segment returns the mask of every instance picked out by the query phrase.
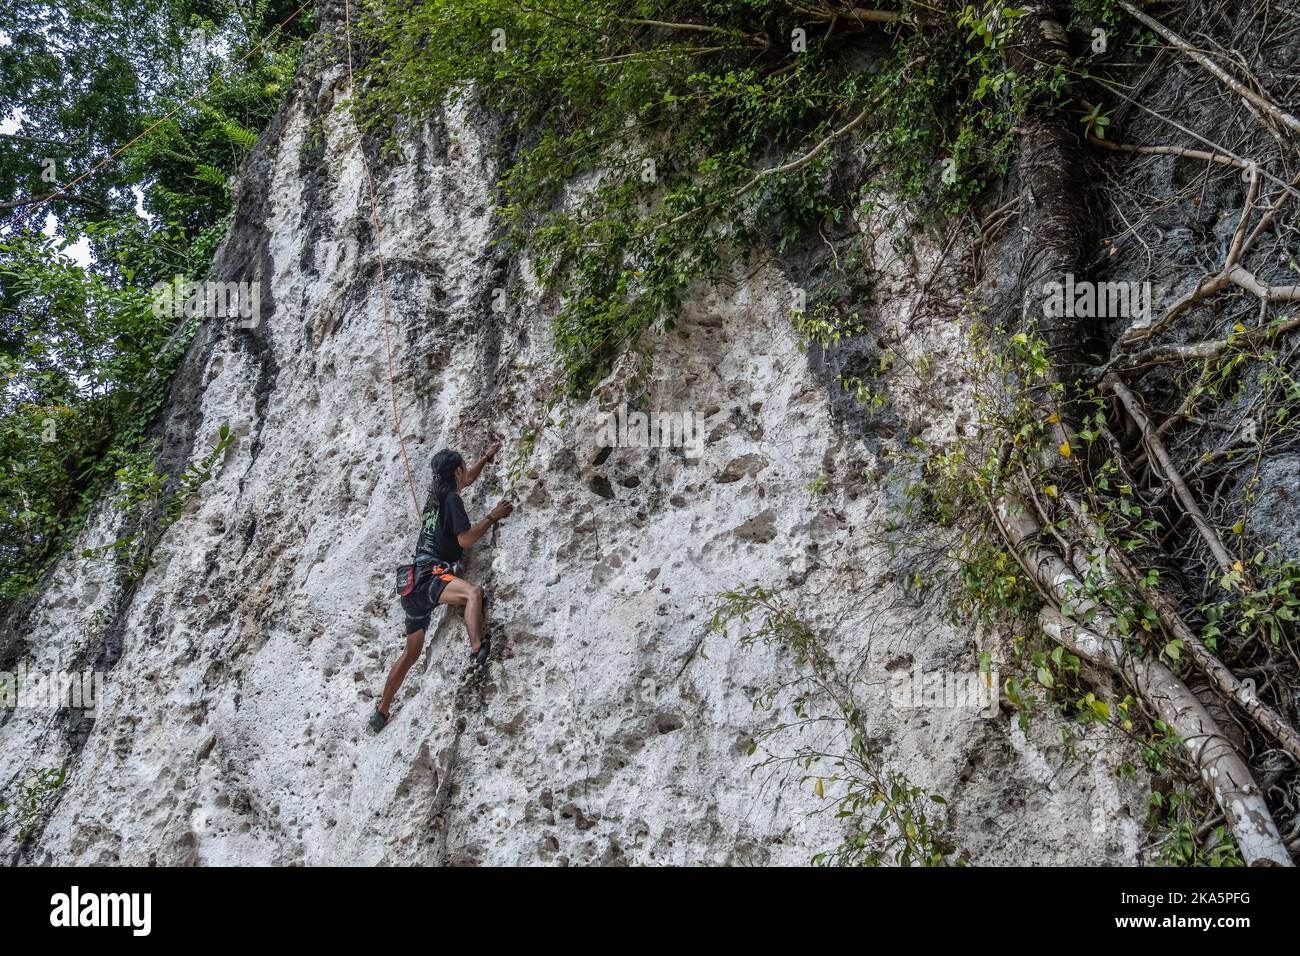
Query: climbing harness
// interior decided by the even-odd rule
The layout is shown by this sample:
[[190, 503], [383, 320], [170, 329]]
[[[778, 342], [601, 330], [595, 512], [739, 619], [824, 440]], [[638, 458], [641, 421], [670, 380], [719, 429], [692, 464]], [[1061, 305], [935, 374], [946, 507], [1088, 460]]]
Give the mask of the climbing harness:
[[423, 560], [417, 559], [415, 563], [402, 565], [397, 568], [395, 589], [398, 597], [407, 597], [414, 593], [417, 584], [427, 566], [428, 580], [438, 579], [446, 584], [462, 573], [463, 567], [462, 562], [445, 562], [427, 559]]

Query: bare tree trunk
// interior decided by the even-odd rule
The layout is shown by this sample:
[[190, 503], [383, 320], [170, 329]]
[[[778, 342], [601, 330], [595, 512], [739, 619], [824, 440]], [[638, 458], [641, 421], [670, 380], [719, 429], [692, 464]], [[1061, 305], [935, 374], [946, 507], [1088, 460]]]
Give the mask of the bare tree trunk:
[[[1092, 226], [1084, 142], [1080, 125], [1047, 103], [1032, 103], [1022, 115], [1017, 166], [1021, 203], [1024, 244], [1020, 277], [1022, 325], [1034, 320], [1047, 343], [1055, 380], [1069, 387], [1085, 366], [1085, 337], [1076, 317], [1044, 315], [1044, 286], [1052, 281], [1064, 283], [1067, 273], [1078, 277], [1089, 245]], [[1069, 66], [1070, 60], [1060, 14], [1051, 0], [1037, 0], [1028, 4], [1006, 53], [1007, 64], [1024, 78], [1045, 75], [1057, 66]]]
[[[1111, 613], [1086, 597], [1082, 582], [1060, 556], [1038, 544], [1041, 531], [1036, 520], [1019, 504], [1003, 499], [996, 506], [996, 517], [1009, 544], [1029, 572], [1071, 617], [1049, 607], [1040, 612], [1040, 624], [1046, 633], [1075, 653], [1124, 677], [1177, 734], [1223, 813], [1244, 860], [1248, 865], [1292, 866], [1292, 862], [1252, 773], [1202, 704], [1178, 677], [1159, 661], [1128, 652]], [[1076, 620], [1088, 620], [1086, 627]]]
[[1073, 652], [1126, 678], [1181, 740], [1193, 764], [1219, 805], [1244, 861], [1251, 866], [1292, 866], [1292, 862], [1252, 773], [1201, 702], [1170, 669], [1158, 661], [1126, 652], [1122, 641], [1078, 624], [1052, 608], [1044, 608], [1040, 613], [1040, 624], [1046, 633]]

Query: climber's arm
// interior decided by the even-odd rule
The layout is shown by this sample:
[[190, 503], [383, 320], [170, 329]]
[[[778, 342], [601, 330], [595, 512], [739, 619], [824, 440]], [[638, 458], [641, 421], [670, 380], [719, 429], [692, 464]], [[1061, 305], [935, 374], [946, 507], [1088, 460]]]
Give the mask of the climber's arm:
[[466, 474], [465, 486], [467, 487], [474, 482], [488, 462], [493, 458], [500, 448], [500, 442], [493, 442], [488, 447], [481, 458], [473, 465], [468, 468]]
[[503, 500], [492, 509], [487, 516], [457, 535], [457, 540], [461, 547], [467, 549], [477, 542], [487, 531], [493, 525], [511, 514], [513, 510], [513, 506], [509, 501]]

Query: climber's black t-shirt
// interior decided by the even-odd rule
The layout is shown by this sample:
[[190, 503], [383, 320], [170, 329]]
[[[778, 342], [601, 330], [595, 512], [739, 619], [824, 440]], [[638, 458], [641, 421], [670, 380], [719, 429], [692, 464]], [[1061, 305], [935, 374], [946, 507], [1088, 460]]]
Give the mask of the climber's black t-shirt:
[[458, 535], [468, 530], [471, 526], [460, 495], [452, 491], [439, 503], [431, 500], [427, 502], [422, 521], [422, 529], [417, 543], [416, 554], [417, 562], [433, 559], [451, 563], [458, 561], [463, 557], [464, 551], [457, 539]]

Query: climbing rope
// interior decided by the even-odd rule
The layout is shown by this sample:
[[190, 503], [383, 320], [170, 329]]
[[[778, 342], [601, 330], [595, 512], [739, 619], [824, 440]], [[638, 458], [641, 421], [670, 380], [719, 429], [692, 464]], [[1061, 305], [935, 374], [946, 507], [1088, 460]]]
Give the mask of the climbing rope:
[[[223, 79], [265, 46], [268, 41], [301, 14], [314, 0], [305, 0], [287, 18], [277, 25], [225, 70], [216, 74], [205, 84], [137, 135], [65, 185], [32, 204], [29, 212], [35, 212], [50, 201], [69, 194], [71, 189], [103, 168], [202, 96], [219, 80]], [[361, 159], [367, 182], [371, 211], [370, 217], [375, 239], [384, 321], [388, 383], [395, 430], [403, 460], [414, 511], [418, 522], [421, 511], [412, 470], [401, 427], [401, 422], [396, 400], [391, 335], [389, 328], [391, 309], [387, 292], [380, 225], [378, 217], [377, 198], [370, 166], [362, 143], [360, 147]], [[354, 125], [360, 138], [360, 129], [355, 116], [355, 91], [350, 13], [350, 3], [345, 0], [345, 33], [347, 49], [348, 84]]]
[[356, 97], [354, 80], [352, 40], [350, 17], [350, 1], [344, 2], [349, 98], [349, 109], [358, 138], [358, 147], [367, 184], [371, 213], [370, 218], [374, 237], [383, 315], [383, 326], [387, 357], [387, 374], [394, 428], [402, 456], [417, 523], [421, 512], [415, 482], [402, 431], [400, 416], [396, 400], [392, 347], [390, 329], [390, 305], [386, 286], [384, 257], [382, 251], [382, 236], [379, 222], [376, 192], [370, 165], [366, 156], [364, 140], [356, 116]]
[[[403, 437], [395, 393], [392, 348], [390, 330], [390, 308], [385, 279], [385, 270], [376, 195], [371, 168], [366, 156], [359, 125], [356, 118], [356, 103], [350, 11], [350, 0], [344, 0], [345, 32], [350, 108], [354, 127], [357, 131], [362, 164], [366, 179], [371, 211], [371, 222], [374, 233], [380, 283], [381, 300], [384, 317], [383, 325], [387, 352], [387, 373], [395, 433], [400, 447], [417, 522], [421, 513], [418, 497], [410, 463]], [[612, 331], [585, 354], [590, 355], [607, 346], [616, 332]], [[559, 392], [560, 385], [558, 381], [553, 387], [546, 403], [548, 407]], [[623, 336], [616, 348], [621, 348], [636, 333], [634, 329]], [[497, 529], [493, 526], [494, 540]]]

